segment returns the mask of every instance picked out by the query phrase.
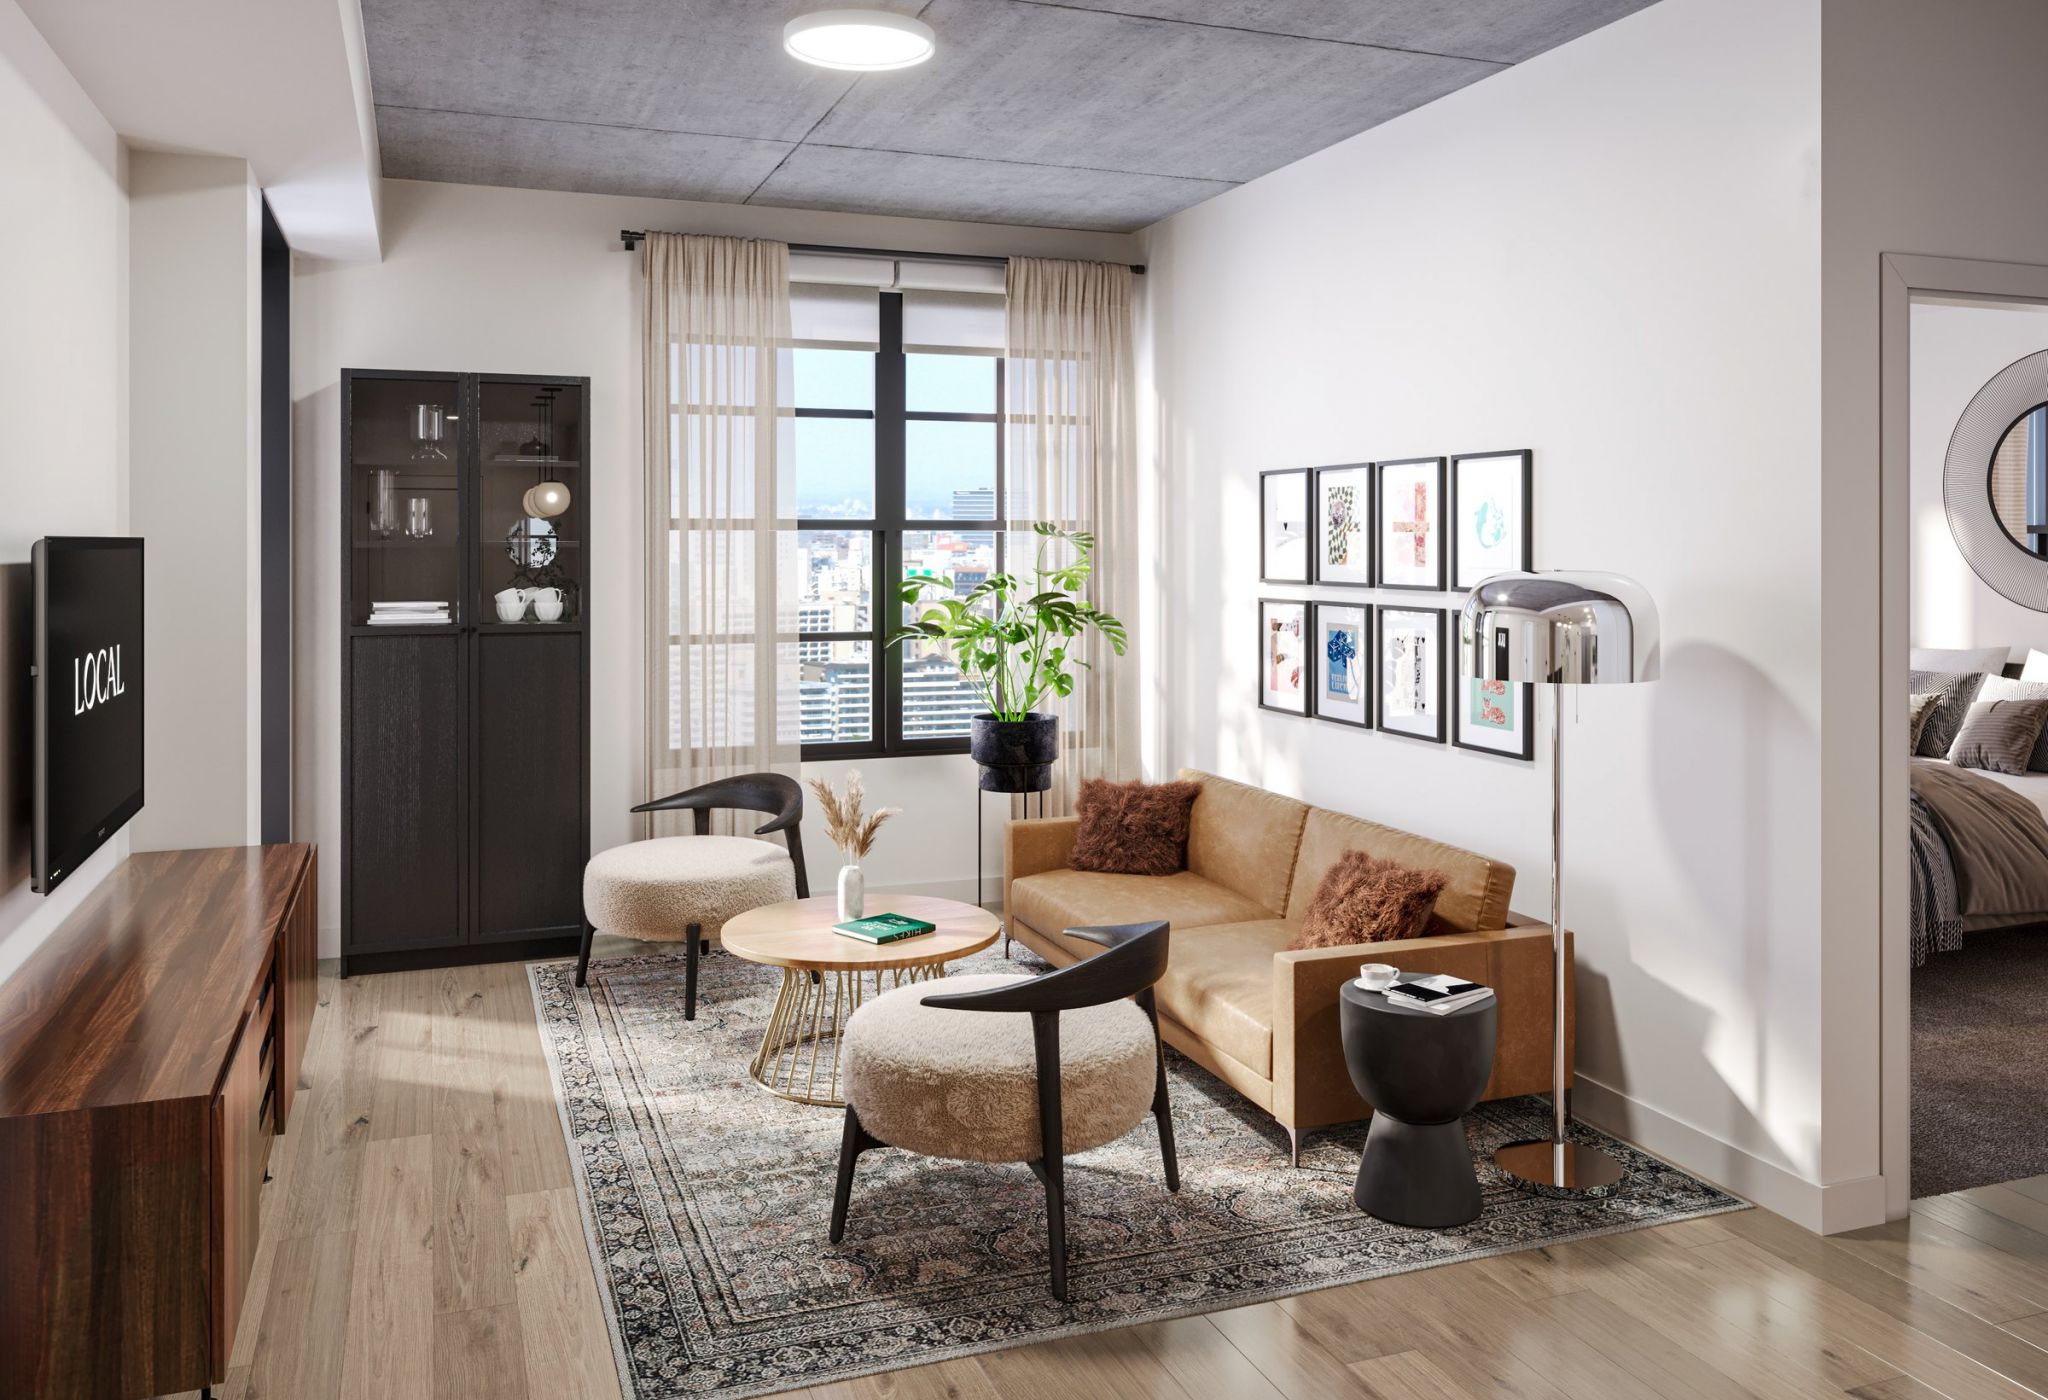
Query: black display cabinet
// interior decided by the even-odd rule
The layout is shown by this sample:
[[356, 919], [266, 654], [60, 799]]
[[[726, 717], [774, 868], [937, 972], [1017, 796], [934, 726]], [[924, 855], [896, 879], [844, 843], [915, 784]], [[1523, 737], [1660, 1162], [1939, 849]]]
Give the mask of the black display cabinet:
[[589, 850], [589, 381], [583, 378], [350, 370], [342, 373], [342, 973], [574, 953], [581, 935], [581, 871]]

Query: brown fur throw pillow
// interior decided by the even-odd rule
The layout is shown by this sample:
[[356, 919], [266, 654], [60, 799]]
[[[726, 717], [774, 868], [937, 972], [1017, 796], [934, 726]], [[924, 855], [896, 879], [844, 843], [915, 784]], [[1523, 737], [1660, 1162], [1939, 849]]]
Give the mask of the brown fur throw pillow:
[[1344, 853], [1321, 880], [1303, 921], [1301, 931], [1289, 946], [1293, 949], [1319, 948], [1417, 937], [1429, 932], [1436, 898], [1449, 881], [1442, 872], [1409, 867], [1355, 850]]
[[1200, 783], [1182, 781], [1154, 784], [1089, 779], [1083, 782], [1077, 799], [1078, 833], [1068, 862], [1073, 869], [1111, 873], [1163, 876], [1184, 870], [1192, 804], [1200, 790]]

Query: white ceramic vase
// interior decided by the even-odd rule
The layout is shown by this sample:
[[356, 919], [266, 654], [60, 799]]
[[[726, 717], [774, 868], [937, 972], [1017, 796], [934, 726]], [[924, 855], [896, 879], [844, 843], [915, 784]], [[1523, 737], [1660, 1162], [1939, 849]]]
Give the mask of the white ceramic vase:
[[837, 909], [839, 921], [845, 922], [864, 918], [864, 874], [859, 864], [846, 864], [839, 871], [837, 886]]

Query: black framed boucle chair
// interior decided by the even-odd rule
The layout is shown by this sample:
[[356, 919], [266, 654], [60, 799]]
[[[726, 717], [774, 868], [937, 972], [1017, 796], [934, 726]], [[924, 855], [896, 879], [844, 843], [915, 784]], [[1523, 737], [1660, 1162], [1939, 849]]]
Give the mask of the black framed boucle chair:
[[[587, 864], [583, 884], [584, 928], [574, 983], [584, 986], [595, 930], [639, 940], [686, 942], [685, 1020], [694, 1020], [700, 943], [734, 916], [765, 905], [810, 897], [801, 841], [802, 789], [794, 779], [777, 773], [756, 773], [720, 779], [631, 809], [634, 813], [692, 810], [696, 835], [634, 841], [596, 854]], [[750, 837], [709, 835], [712, 810], [752, 810], [771, 815], [753, 836], [783, 832], [787, 850]]]
[[895, 1147], [930, 1156], [970, 1161], [1027, 1163], [1046, 1192], [1052, 1294], [1067, 1299], [1064, 1156], [1115, 1141], [1151, 1113], [1157, 1122], [1167, 1189], [1180, 1187], [1153, 987], [1167, 967], [1169, 924], [1161, 922], [1065, 930], [1070, 936], [1105, 945], [1107, 951], [1042, 977], [995, 974], [948, 977], [944, 993], [922, 985], [897, 988], [861, 1006], [847, 1022], [841, 1049], [846, 1111], [829, 1238], [836, 1244], [843, 1240], [857, 1157], [870, 1148]]

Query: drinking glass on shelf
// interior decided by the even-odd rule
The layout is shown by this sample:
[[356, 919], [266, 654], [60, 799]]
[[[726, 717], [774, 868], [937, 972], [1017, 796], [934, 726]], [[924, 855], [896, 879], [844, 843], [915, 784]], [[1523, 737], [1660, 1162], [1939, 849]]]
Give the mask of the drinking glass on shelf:
[[370, 531], [377, 539], [386, 539], [396, 532], [398, 524], [395, 497], [396, 472], [388, 469], [377, 469], [372, 472], [372, 485], [370, 511]]
[[409, 537], [417, 540], [432, 536], [434, 532], [431, 522], [429, 499], [422, 497], [411, 497], [408, 502], [408, 516], [406, 532]]
[[446, 411], [439, 404], [418, 404], [413, 408], [411, 418], [411, 434], [416, 445], [411, 457], [416, 461], [433, 461], [446, 460], [448, 455], [441, 444], [446, 434]]

